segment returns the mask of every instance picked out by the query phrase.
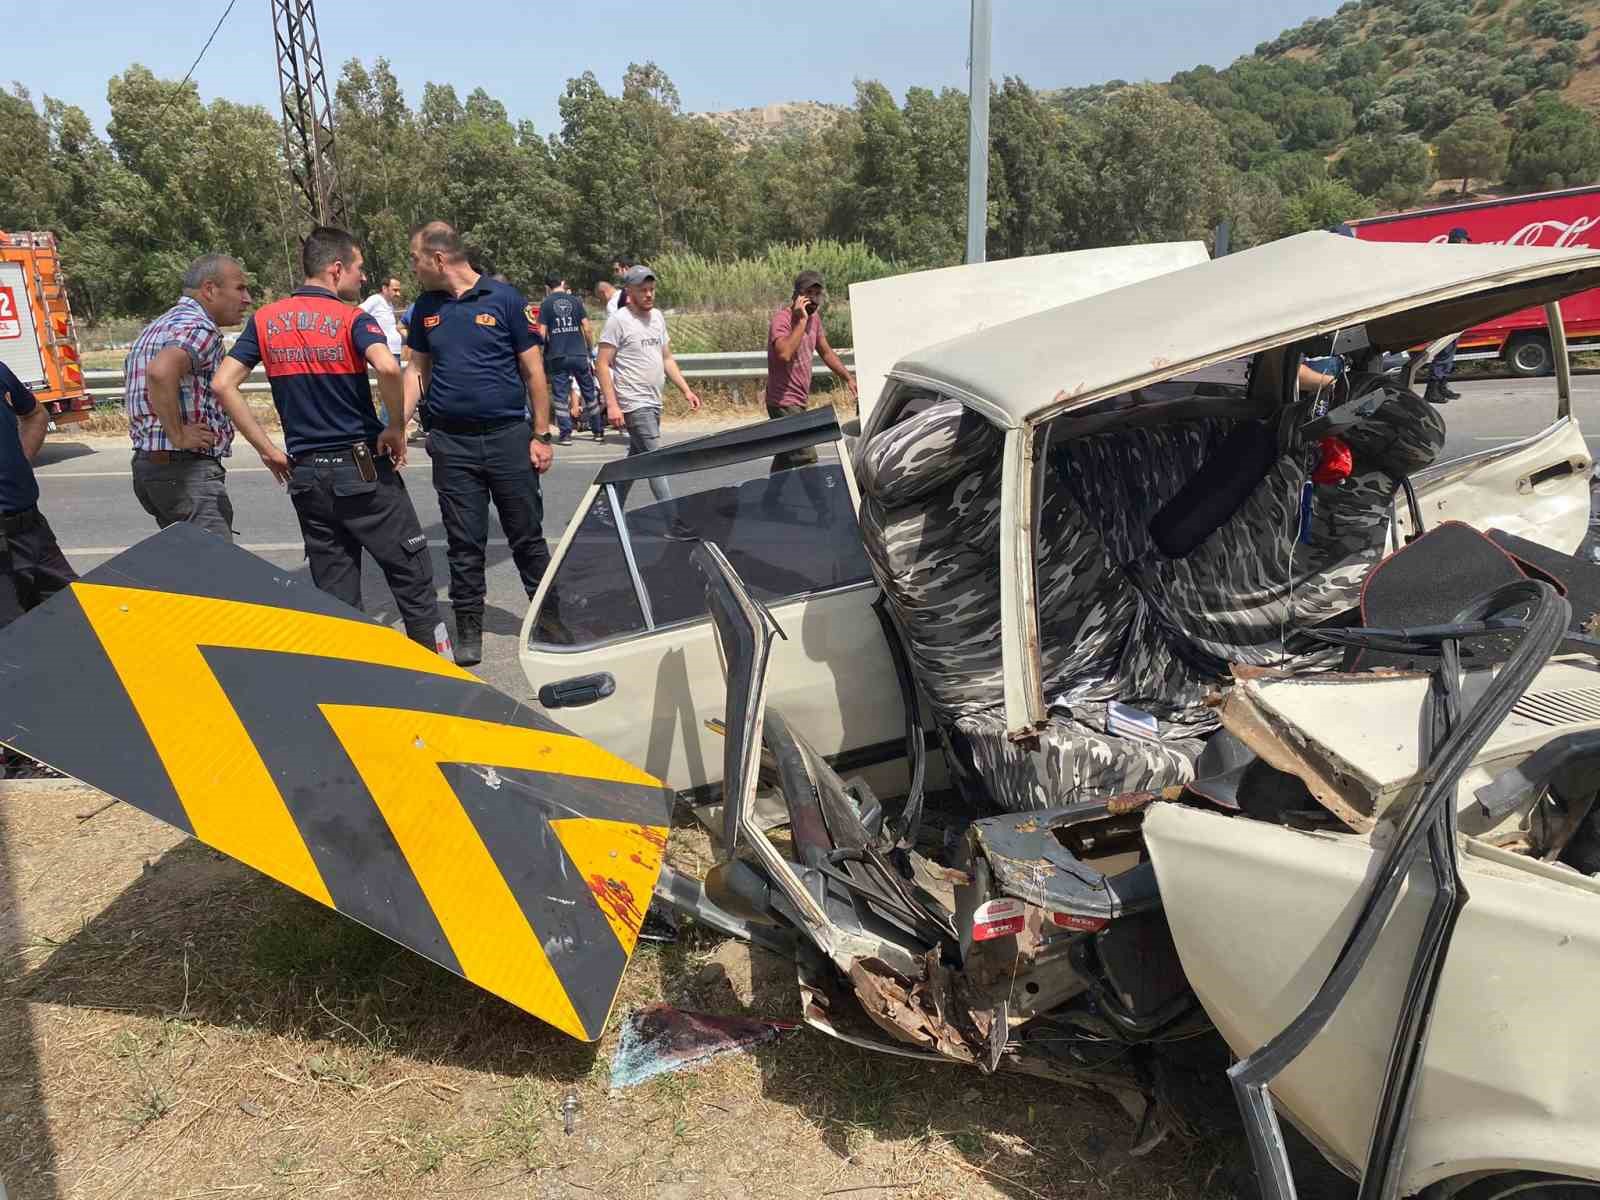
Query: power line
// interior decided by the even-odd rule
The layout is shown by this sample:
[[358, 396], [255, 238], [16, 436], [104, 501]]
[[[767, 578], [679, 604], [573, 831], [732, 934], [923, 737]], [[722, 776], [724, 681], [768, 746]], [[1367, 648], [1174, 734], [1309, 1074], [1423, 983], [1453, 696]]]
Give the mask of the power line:
[[158, 118], [178, 98], [211, 45], [220, 29], [235, 6], [238, 0], [230, 0], [194, 61], [167, 101], [157, 113]]

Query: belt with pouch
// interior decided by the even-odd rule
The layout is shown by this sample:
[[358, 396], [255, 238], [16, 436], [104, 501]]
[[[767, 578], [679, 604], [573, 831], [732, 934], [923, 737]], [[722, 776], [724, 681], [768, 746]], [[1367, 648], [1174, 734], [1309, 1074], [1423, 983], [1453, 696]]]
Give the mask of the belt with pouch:
[[292, 457], [291, 462], [292, 467], [306, 466], [319, 467], [354, 467], [364, 481], [371, 482], [376, 479], [378, 462], [382, 461], [368, 443], [357, 443], [351, 446], [312, 450]]

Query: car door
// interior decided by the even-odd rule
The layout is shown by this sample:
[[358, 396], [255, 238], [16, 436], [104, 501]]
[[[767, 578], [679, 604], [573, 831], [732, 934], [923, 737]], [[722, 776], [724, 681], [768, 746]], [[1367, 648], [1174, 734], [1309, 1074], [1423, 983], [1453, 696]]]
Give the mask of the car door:
[[[695, 540], [714, 541], [783, 631], [772, 656], [768, 702], [844, 773], [861, 774], [880, 795], [905, 793], [904, 706], [888, 644], [872, 606], [877, 596], [856, 523], [854, 481], [831, 409], [718, 433], [603, 468], [564, 535], [524, 625], [519, 658], [539, 703], [568, 728], [648, 771], [678, 791], [709, 799], [722, 779], [723, 670], [700, 576], [688, 559]], [[815, 449], [819, 461], [771, 472], [774, 455], [805, 455]]]
[[[1459, 520], [1482, 530], [1499, 529], [1564, 553], [1576, 553], [1588, 531], [1593, 456], [1569, 403], [1561, 400], [1563, 388], [1570, 389], [1570, 381], [1558, 380], [1552, 424], [1529, 436], [1430, 467], [1412, 477], [1424, 527], [1431, 527], [1445, 520]], [[1448, 336], [1437, 339], [1411, 358], [1403, 370], [1406, 383], [1420, 394], [1427, 367], [1455, 338]], [[1397, 531], [1403, 537], [1412, 532], [1413, 520], [1406, 504], [1397, 504]]]
[[[1426, 529], [1447, 520], [1461, 521], [1485, 531], [1498, 529], [1566, 553], [1576, 553], [1587, 532], [1590, 513], [1590, 481], [1593, 459], [1576, 419], [1569, 416], [1524, 439], [1431, 467], [1412, 477]], [[1411, 531], [1411, 518], [1405, 503], [1397, 503], [1397, 519], [1402, 535]]]

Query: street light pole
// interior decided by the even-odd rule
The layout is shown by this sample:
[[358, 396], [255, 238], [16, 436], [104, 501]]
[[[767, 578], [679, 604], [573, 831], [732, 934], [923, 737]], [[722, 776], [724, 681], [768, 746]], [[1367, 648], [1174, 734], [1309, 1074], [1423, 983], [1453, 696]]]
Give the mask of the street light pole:
[[991, 36], [991, 0], [971, 0], [969, 107], [969, 147], [966, 263], [983, 263], [986, 257], [987, 205]]

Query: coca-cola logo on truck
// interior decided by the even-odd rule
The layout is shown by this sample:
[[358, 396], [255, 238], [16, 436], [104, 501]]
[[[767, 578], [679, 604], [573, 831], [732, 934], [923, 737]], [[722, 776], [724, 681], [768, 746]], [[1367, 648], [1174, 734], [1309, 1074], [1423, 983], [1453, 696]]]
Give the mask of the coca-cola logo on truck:
[[[1527, 223], [1506, 238], [1496, 240], [1474, 237], [1474, 242], [1478, 244], [1529, 246], [1545, 246], [1559, 248], [1574, 246], [1588, 248], [1591, 244], [1587, 236], [1590, 230], [1600, 225], [1600, 215], [1576, 217], [1570, 221], [1547, 219]], [[1448, 232], [1435, 235], [1428, 240], [1432, 243], [1444, 243], [1448, 241]]]

